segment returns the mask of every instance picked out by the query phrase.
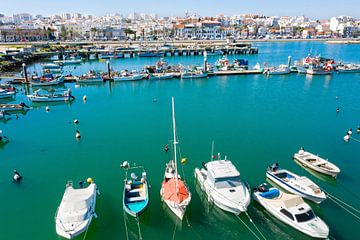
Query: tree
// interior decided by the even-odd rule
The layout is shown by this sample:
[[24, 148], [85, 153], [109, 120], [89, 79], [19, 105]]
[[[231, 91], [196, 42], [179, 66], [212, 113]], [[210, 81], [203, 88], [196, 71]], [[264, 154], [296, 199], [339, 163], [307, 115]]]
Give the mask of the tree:
[[90, 30], [90, 31], [92, 34], [92, 38], [93, 40], [96, 33], [97, 31], [98, 33], [98, 29], [96, 27], [92, 27]]
[[66, 29], [64, 25], [61, 26], [60, 36], [64, 39], [68, 38], [67, 37], [67, 33]]

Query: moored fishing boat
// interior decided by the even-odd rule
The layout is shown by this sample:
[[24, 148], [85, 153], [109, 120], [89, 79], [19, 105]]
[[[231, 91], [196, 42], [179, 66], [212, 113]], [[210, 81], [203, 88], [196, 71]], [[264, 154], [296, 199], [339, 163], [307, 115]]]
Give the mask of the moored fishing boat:
[[268, 68], [264, 71], [264, 74], [271, 75], [285, 75], [290, 73], [291, 72], [289, 67], [287, 66], [289, 65], [285, 65], [283, 64], [278, 67], [274, 67]]
[[25, 104], [26, 103], [21, 102], [20, 104], [0, 104], [0, 110], [5, 111], [22, 111], [29, 108], [30, 107]]
[[131, 81], [140, 80], [146, 77], [145, 76], [145, 75], [136, 71], [130, 71], [124, 70], [120, 72], [120, 74], [113, 76], [113, 80], [116, 81]]
[[[149, 190], [147, 177], [145, 169], [141, 166], [130, 167], [128, 163], [124, 162], [121, 166], [126, 170], [126, 176], [124, 181], [123, 202], [123, 207], [126, 213], [134, 217], [138, 217], [142, 213], [144, 212], [147, 207], [149, 203]], [[132, 172], [129, 179], [128, 174], [129, 170], [133, 171], [137, 170], [141, 170], [141, 178], [139, 179], [135, 173], [136, 172]]]
[[278, 185], [291, 193], [293, 193], [319, 204], [326, 199], [325, 193], [320, 189], [318, 185], [317, 185], [308, 178], [304, 176], [299, 176], [285, 169], [279, 169], [279, 165], [276, 163], [269, 167], [266, 173], [267, 178], [268, 178], [272, 181]]
[[86, 74], [84, 74], [77, 79], [77, 83], [83, 84], [90, 83], [102, 83], [103, 81], [103, 80], [102, 76], [94, 71], [90, 71]]
[[172, 79], [174, 76], [174, 74], [172, 73], [153, 73], [151, 76], [151, 78], [154, 78], [158, 80]]
[[220, 154], [218, 154], [218, 160], [213, 160], [207, 163], [203, 163], [203, 168], [199, 169], [195, 167], [195, 177], [199, 183], [202, 191], [206, 193], [208, 201], [213, 203], [222, 210], [238, 215], [242, 212], [246, 212], [251, 199], [249, 190], [244, 182], [240, 179], [240, 173], [232, 163], [230, 160], [220, 158]]
[[0, 99], [11, 98], [13, 98], [15, 95], [16, 94], [15, 91], [11, 91], [6, 89], [1, 89], [0, 87]]
[[337, 66], [336, 70], [340, 73], [360, 73], [360, 65], [358, 64], [345, 64]]
[[33, 102], [53, 102], [66, 101], [70, 101], [75, 99], [76, 98], [71, 95], [71, 91], [72, 90], [68, 89], [64, 91], [57, 91], [50, 93], [41, 93], [41, 89], [37, 89], [32, 95], [27, 95], [28, 98]]
[[183, 79], [187, 79], [202, 78], [206, 78], [208, 75], [208, 73], [201, 71], [186, 71], [181, 73], [181, 78]]
[[293, 158], [301, 163], [302, 166], [307, 167], [315, 171], [331, 176], [336, 178], [337, 174], [340, 173], [340, 169], [334, 164], [318, 156], [306, 151], [302, 148], [296, 153], [295, 153]]
[[96, 216], [95, 210], [97, 190], [97, 187], [95, 183], [93, 183], [91, 177], [88, 180], [89, 185], [85, 188], [74, 189], [71, 181], [67, 183], [63, 197], [55, 215], [55, 219], [56, 231], [59, 236], [69, 239], [71, 239], [79, 235], [87, 230], [91, 222], [93, 217]]
[[333, 73], [332, 69], [330, 68], [325, 68], [321, 66], [311, 65], [310, 65], [308, 69], [306, 71], [307, 74], [312, 75], [328, 75]]
[[178, 173], [177, 164], [177, 147], [178, 141], [176, 135], [175, 111], [174, 106], [174, 99], [172, 96], [172, 105], [173, 139], [173, 150], [174, 156], [173, 154], [174, 159], [169, 161], [166, 165], [164, 176], [164, 180], [163, 180], [160, 192], [161, 198], [166, 204], [169, 208], [178, 218], [182, 220], [185, 213], [186, 209], [189, 204], [191, 200], [191, 194], [186, 185], [185, 181], [181, 179]]
[[52, 74], [47, 74], [39, 78], [37, 77], [33, 77], [30, 82], [30, 83], [33, 87], [50, 86], [57, 85], [63, 82], [64, 81], [64, 77], [62, 76], [55, 76]]
[[329, 228], [323, 220], [316, 216], [310, 206], [306, 203], [305, 203], [301, 197], [293, 194], [289, 194], [281, 191], [275, 187], [271, 187], [266, 184], [261, 184], [260, 186], [254, 189], [253, 198], [261, 205], [272, 215], [284, 223], [309, 236], [316, 238], [327, 238], [329, 234]]

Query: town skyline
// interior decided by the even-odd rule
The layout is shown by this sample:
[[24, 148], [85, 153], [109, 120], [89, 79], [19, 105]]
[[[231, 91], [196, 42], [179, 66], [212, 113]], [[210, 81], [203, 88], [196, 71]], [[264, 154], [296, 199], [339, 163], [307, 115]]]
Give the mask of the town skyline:
[[[359, 18], [360, 14], [357, 10], [360, 5], [359, 1], [351, 0], [344, 0], [341, 5], [335, 0], [329, 0], [325, 4], [319, 1], [304, 0], [296, 4], [296, 7], [289, 5], [287, 1], [283, 0], [267, 1], [262, 0], [240, 1], [229, 0], [224, 2], [214, 0], [193, 2], [189, 0], [183, 0], [180, 5], [179, 2], [158, 0], [156, 3], [143, 0], [136, 1], [135, 3], [130, 1], [106, 0], [89, 4], [87, 0], [80, 0], [76, 1], [64, 0], [60, 2], [44, 2], [40, 0], [34, 0], [30, 2], [25, 0], [3, 0], [0, 13], [9, 16], [20, 13], [27, 13], [35, 15], [39, 14], [45, 16], [63, 13], [73, 13], [77, 12], [97, 16], [117, 13], [125, 16], [131, 13], [137, 12], [148, 13], [154, 13], [160, 16], [184, 16], [186, 11], [193, 15], [195, 13], [201, 16], [213, 16], [223, 14], [227, 16], [239, 14], [256, 14], [270, 16], [306, 16], [315, 19], [325, 19], [334, 16], [344, 15]], [[18, 7], [21, 6], [22, 11]], [[126, 9], [123, 8], [126, 4]]]

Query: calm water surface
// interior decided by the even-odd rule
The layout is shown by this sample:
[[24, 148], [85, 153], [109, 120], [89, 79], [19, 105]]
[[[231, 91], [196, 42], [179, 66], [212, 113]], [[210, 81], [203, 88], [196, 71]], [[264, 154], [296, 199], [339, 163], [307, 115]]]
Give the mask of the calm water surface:
[[[66, 182], [72, 179], [75, 183], [88, 177], [94, 178], [101, 193], [98, 199], [96, 212], [99, 217], [93, 221], [86, 236], [82, 235], [77, 239], [126, 239], [126, 228], [130, 239], [139, 239], [138, 228], [135, 220], [122, 214], [122, 195], [124, 172], [119, 166], [125, 160], [145, 166], [151, 186], [151, 203], [140, 219], [142, 239], [256, 239], [243, 224], [241, 220], [251, 226], [248, 218], [243, 214], [238, 218], [209, 205], [194, 181], [193, 170], [209, 159], [211, 148], [211, 140], [215, 140], [215, 151], [227, 155], [238, 168], [243, 179], [253, 187], [265, 181], [266, 166], [276, 161], [285, 168], [310, 178], [325, 190], [360, 209], [359, 177], [359, 155], [360, 143], [353, 140], [346, 144], [342, 139], [348, 128], [352, 127], [354, 131], [360, 123], [360, 74], [335, 74], [331, 76], [309, 76], [294, 74], [286, 76], [275, 76], [267, 77], [260, 75], [212, 77], [207, 79], [191, 80], [144, 81], [82, 86], [78, 89], [72, 84], [66, 84], [77, 98], [72, 104], [60, 104], [50, 105], [50, 112], [45, 111], [45, 105], [33, 104], [33, 109], [15, 119], [0, 122], [0, 129], [11, 139], [8, 144], [0, 146], [0, 239], [59, 239], [55, 231], [54, 215], [62, 197]], [[181, 154], [189, 160], [184, 167], [184, 176], [194, 196], [182, 224], [177, 221], [161, 203], [159, 193], [165, 164], [171, 157], [162, 150], [171, 138], [171, 96], [175, 97], [177, 123]], [[266, 62], [270, 65], [286, 64], [289, 54], [295, 59], [301, 59], [310, 52], [340, 60], [359, 63], [360, 45], [328, 45], [321, 43], [258, 43], [260, 55], [236, 57], [246, 57], [252, 65]], [[329, 199], [319, 205], [309, 203], [316, 213], [329, 225], [331, 239], [360, 239], [360, 221], [341, 209]], [[252, 201], [248, 213], [267, 239], [308, 239], [307, 237], [270, 216], [260, 205]], [[301, 146], [330, 160], [343, 170], [336, 180], [309, 173], [294, 162], [291, 157]], [[147, 64], [155, 64], [157, 59], [136, 58], [112, 60], [111, 64], [114, 69], [140, 69]], [[66, 66], [66, 71], [81, 74], [91, 69], [106, 71], [106, 63], [92, 61], [75, 68]], [[203, 63], [201, 56], [165, 58], [168, 63], [190, 65]], [[25, 176], [21, 184], [12, 184], [12, 169], [16, 169]], [[22, 92], [16, 96], [16, 102], [25, 101], [29, 103]], [[77, 128], [83, 136], [79, 142], [74, 138]], [[28, 67], [32, 71], [40, 71], [39, 64]], [[80, 124], [76, 126], [71, 121], [79, 118]], [[218, 57], [209, 57], [209, 62], [214, 63]], [[81, 99], [85, 94], [88, 100], [85, 104]], [[342, 110], [336, 115], [337, 106]], [[352, 137], [360, 139], [355, 132]]]

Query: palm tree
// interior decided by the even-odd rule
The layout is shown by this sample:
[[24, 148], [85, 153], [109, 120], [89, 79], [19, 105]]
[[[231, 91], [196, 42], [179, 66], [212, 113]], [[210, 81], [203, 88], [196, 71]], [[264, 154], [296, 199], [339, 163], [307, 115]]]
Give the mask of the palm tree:
[[92, 40], [93, 40], [95, 35], [98, 30], [96, 27], [92, 27], [90, 30], [90, 31], [92, 34]]

